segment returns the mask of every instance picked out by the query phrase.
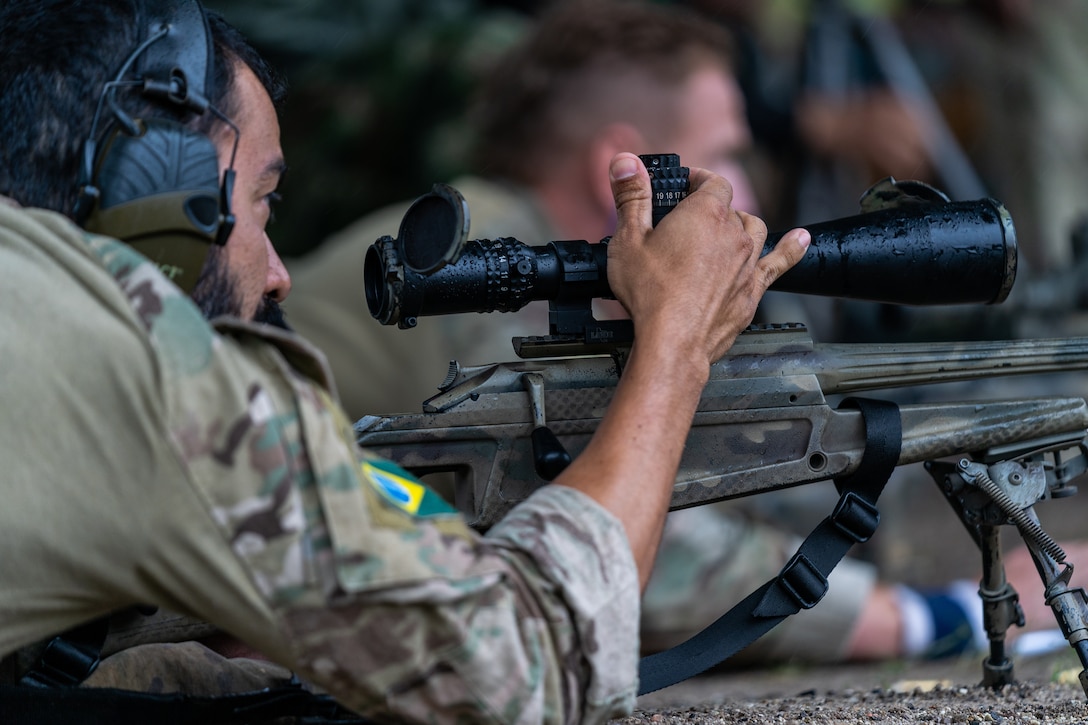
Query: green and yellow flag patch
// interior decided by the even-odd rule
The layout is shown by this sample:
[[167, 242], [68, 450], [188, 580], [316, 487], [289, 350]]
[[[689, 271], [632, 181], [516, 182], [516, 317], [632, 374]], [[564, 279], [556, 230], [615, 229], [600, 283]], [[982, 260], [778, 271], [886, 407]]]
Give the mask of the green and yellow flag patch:
[[456, 515], [457, 511], [444, 499], [406, 471], [390, 461], [377, 459], [361, 462], [362, 475], [387, 503], [413, 516], [425, 517], [443, 515]]

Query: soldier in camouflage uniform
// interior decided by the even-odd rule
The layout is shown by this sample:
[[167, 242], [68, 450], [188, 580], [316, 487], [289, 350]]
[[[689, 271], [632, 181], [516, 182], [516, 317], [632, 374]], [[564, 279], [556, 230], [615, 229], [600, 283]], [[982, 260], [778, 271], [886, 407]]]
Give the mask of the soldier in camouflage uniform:
[[[692, 196], [660, 230], [650, 231], [649, 179], [635, 156], [619, 155], [611, 167], [620, 225], [611, 249], [611, 283], [643, 332], [609, 414], [583, 456], [483, 537], [469, 530], [450, 507], [407, 473], [358, 449], [321, 355], [308, 342], [271, 323], [291, 284], [264, 230], [283, 167], [271, 74], [228, 25], [210, 16], [216, 63], [208, 98], [235, 122], [239, 141], [217, 121], [187, 120], [215, 141], [221, 168], [232, 162], [235, 224], [226, 246], [211, 255], [195, 293], [205, 310], [229, 310], [209, 325], [198, 307], [150, 261], [117, 239], [85, 232], [68, 220], [77, 186], [73, 175], [102, 89], [147, 35], [143, 4], [129, 0], [42, 8], [22, 0], [0, 8], [7, 52], [0, 60], [1, 193], [14, 202], [0, 205], [0, 274], [11, 311], [0, 324], [10, 355], [0, 425], [4, 504], [0, 512], [0, 655], [114, 611], [145, 603], [208, 621], [365, 716], [416, 722], [598, 722], [631, 710], [636, 686], [638, 591], [649, 575], [683, 441], [709, 367], [748, 322], [766, 286], [804, 255], [808, 235], [798, 232], [761, 260], [763, 223], [729, 207], [731, 189], [721, 178], [694, 168]], [[669, 254], [684, 240], [685, 252], [713, 258], [712, 272], [685, 280], [691, 294], [678, 299], [672, 290]], [[146, 101], [118, 95], [130, 113], [176, 117], [176, 107], [138, 109]], [[85, 42], [86, 27], [101, 29], [92, 49]], [[680, 314], [702, 300], [706, 315]], [[633, 484], [643, 492], [636, 503], [624, 492]]]

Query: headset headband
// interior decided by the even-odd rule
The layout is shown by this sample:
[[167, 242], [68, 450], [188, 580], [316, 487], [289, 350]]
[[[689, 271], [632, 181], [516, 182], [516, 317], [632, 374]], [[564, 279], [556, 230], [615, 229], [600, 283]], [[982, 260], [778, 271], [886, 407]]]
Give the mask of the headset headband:
[[[213, 84], [213, 45], [204, 11], [196, 0], [156, 0], [145, 4], [148, 21], [147, 39], [166, 30], [166, 34], [146, 47], [136, 59], [136, 75], [144, 81], [146, 93], [159, 97], [165, 92], [167, 102], [183, 105], [199, 113], [204, 111], [207, 105], [207, 91]], [[169, 90], [162, 88], [160, 84], [169, 84]]]

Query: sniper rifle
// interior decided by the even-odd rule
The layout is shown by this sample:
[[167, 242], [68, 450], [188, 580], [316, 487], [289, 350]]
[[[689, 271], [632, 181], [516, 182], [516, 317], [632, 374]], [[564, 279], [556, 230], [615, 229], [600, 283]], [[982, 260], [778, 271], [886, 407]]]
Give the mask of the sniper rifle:
[[[674, 683], [726, 658], [796, 610], [813, 606], [826, 592], [826, 576], [852, 543], [868, 539], [878, 522], [874, 501], [893, 466], [923, 462], [981, 551], [984, 569], [980, 588], [990, 651], [983, 663], [984, 683], [996, 687], [1014, 680], [1004, 638], [1009, 626], [1024, 622], [1017, 595], [1005, 579], [998, 538], [999, 526], [1015, 525], [1034, 557], [1058, 624], [1084, 667], [1079, 680], [1088, 695], [1088, 600], [1083, 589], [1069, 586], [1073, 566], [1040, 524], [1033, 505], [1076, 492], [1073, 482], [1088, 469], [1088, 404], [1077, 396], [902, 405], [889, 416], [851, 398], [834, 407], [827, 397], [934, 383], [1083, 370], [1088, 366], [1088, 338], [951, 343], [829, 344], [814, 342], [803, 324], [753, 326], [739, 335], [728, 354], [712, 366], [684, 450], [671, 500], [672, 510], [834, 479], [842, 494], [838, 507], [776, 578], [719, 621], [727, 639], [696, 638], [642, 664], [643, 693]], [[363, 282], [371, 312], [381, 323], [412, 327], [418, 315], [519, 309], [536, 298], [550, 301], [549, 336], [513, 338], [519, 361], [467, 367], [452, 362], [447, 378], [418, 414], [361, 418], [354, 427], [360, 444], [420, 476], [436, 473], [453, 474], [452, 501], [474, 527], [486, 530], [518, 503], [559, 474], [592, 437], [613, 395], [633, 337], [629, 321], [594, 321], [590, 307], [592, 297], [608, 297], [605, 245], [576, 241], [531, 248], [512, 238], [467, 242], [468, 208], [454, 188], [438, 185], [407, 212], [397, 238], [381, 237], [368, 252]], [[888, 179], [862, 196], [862, 215], [809, 226], [813, 239], [806, 257], [776, 283], [774, 289], [902, 304], [1000, 303], [1009, 294], [1016, 272], [1016, 234], [1006, 209], [993, 199], [955, 203], [925, 184]], [[656, 221], [687, 194], [686, 170], [675, 155], [643, 157], [655, 186]], [[881, 479], [876, 488], [858, 490], [858, 479]]]

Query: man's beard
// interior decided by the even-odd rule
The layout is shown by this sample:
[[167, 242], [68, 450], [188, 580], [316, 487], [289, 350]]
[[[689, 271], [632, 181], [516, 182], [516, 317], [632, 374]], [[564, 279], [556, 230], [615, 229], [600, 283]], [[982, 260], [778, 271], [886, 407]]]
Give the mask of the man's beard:
[[[191, 296], [207, 320], [224, 315], [241, 317], [241, 296], [238, 292], [236, 280], [231, 274], [224, 262], [224, 255], [219, 247], [212, 247]], [[286, 316], [278, 302], [266, 294], [261, 300], [251, 320], [288, 330], [292, 329], [286, 321]]]

